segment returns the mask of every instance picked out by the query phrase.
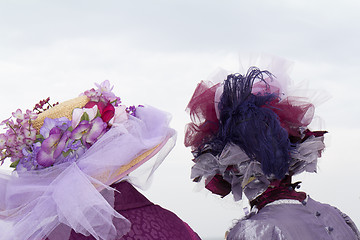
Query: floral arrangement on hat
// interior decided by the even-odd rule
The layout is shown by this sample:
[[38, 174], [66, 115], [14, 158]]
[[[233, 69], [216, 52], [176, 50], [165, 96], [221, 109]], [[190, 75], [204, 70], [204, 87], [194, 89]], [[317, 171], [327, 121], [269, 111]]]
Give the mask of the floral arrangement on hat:
[[45, 99], [36, 104], [33, 110], [26, 110], [24, 113], [20, 108], [13, 112], [11, 117], [1, 122], [5, 129], [5, 133], [0, 134], [0, 160], [2, 165], [5, 159], [10, 158], [12, 167], [18, 171], [22, 171], [40, 169], [67, 162], [73, 162], [77, 159], [100, 138], [114, 125], [122, 123], [128, 119], [128, 114], [135, 115], [136, 108], [134, 106], [128, 107], [121, 105], [121, 99], [112, 92], [113, 88], [108, 80], [96, 85], [97, 89], [93, 88], [84, 92], [81, 96], [86, 96], [86, 104], [80, 108], [72, 109], [71, 120], [66, 117], [50, 118], [45, 118], [41, 127], [37, 130], [33, 124], [39, 116], [41, 114], [58, 105], [58, 103], [50, 104], [50, 98]]
[[121, 104], [121, 99], [112, 92], [113, 88], [107, 80], [99, 84], [95, 84], [96, 88], [87, 90], [75, 98], [58, 104], [50, 104], [50, 98], [42, 100], [31, 110], [16, 110], [11, 117], [1, 123], [5, 130], [0, 136], [0, 161], [10, 160], [15, 171], [11, 174], [0, 174], [0, 196], [4, 196], [0, 202], [1, 230], [1, 239], [26, 239], [33, 240], [51, 238], [54, 230], [55, 234], [61, 231], [61, 239], [70, 234], [71, 229], [83, 235], [105, 240], [119, 239], [130, 230], [131, 222], [114, 209], [114, 190], [111, 185], [127, 176], [127, 180], [136, 178], [129, 174], [152, 158], [151, 167], [146, 173], [141, 172], [147, 181], [175, 144], [175, 130], [169, 127], [170, 117], [168, 113], [150, 106], [128, 107]]

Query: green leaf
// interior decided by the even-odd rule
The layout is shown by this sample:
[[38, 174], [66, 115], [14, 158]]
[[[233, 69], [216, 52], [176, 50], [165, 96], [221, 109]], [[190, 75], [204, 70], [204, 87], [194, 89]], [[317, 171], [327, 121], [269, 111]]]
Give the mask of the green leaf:
[[39, 134], [37, 134], [36, 137], [36, 139], [44, 139], [43, 135]]
[[95, 115], [94, 119], [98, 117], [101, 117], [100, 111], [98, 109], [96, 116]]
[[68, 151], [64, 152], [62, 152], [62, 154], [65, 158], [66, 157], [70, 154], [72, 150], [70, 148]]
[[36, 138], [34, 142], [36, 143], [37, 142], [41, 142], [42, 143], [44, 139], [43, 135], [39, 134], [38, 135], [37, 133]]
[[84, 112], [80, 120], [80, 122], [84, 120], [89, 121], [90, 119], [89, 120], [89, 115], [85, 112]]
[[20, 160], [18, 160], [13, 162], [12, 162], [10, 166], [10, 167], [15, 168], [16, 168]]

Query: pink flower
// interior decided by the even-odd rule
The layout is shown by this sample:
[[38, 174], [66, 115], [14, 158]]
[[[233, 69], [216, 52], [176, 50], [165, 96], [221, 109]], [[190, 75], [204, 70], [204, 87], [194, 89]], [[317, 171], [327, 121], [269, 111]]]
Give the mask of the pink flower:
[[35, 112], [28, 110], [26, 110], [26, 112], [24, 116], [25, 119], [34, 120], [38, 117], [38, 113], [37, 115]]
[[10, 116], [10, 118], [3, 120], [0, 124], [1, 125], [5, 125], [12, 124], [13, 126], [13, 122], [11, 118]]
[[15, 147], [16, 143], [16, 135], [14, 134], [8, 134], [7, 139], [7, 146], [11, 147]]
[[23, 136], [25, 135], [21, 135], [19, 134], [17, 135], [16, 136], [16, 141], [19, 143], [24, 142], [25, 137]]
[[23, 112], [19, 109], [16, 110], [16, 111], [12, 113], [12, 116], [17, 119], [22, 120], [24, 119], [24, 114], [21, 113]]
[[109, 124], [113, 125], [114, 124], [120, 124], [124, 122], [128, 119], [128, 115], [126, 111], [126, 106], [125, 106], [122, 105], [115, 108], [115, 114], [113, 118], [109, 121]]
[[99, 101], [100, 99], [100, 95], [99, 91], [98, 91], [93, 88], [92, 89], [85, 91], [84, 94], [89, 98], [90, 98], [91, 101]]
[[113, 90], [113, 86], [111, 86], [109, 81], [107, 80], [106, 80], [100, 84], [95, 84], [98, 88], [98, 90], [97, 90], [100, 94], [102, 99], [106, 101], [108, 101], [115, 104], [116, 107], [121, 101], [120, 98], [115, 95], [112, 91]]
[[[6, 157], [6, 155], [5, 151], [0, 151], [0, 160], [1, 160], [5, 159]], [[4, 162], [2, 160], [1, 164], [1, 166]]]
[[94, 84], [100, 89], [98, 90], [102, 93], [107, 92], [111, 92], [113, 88], [113, 86], [110, 86], [110, 84], [109, 80], [104, 80], [106, 81], [103, 81], [100, 85], [96, 83]]
[[34, 140], [26, 138], [25, 138], [24, 142], [27, 146], [31, 146], [34, 142]]
[[0, 134], [0, 149], [4, 149], [6, 145], [7, 140], [7, 136], [4, 134]]
[[23, 157], [22, 150], [22, 146], [20, 146], [18, 147], [12, 148], [11, 151], [11, 161], [15, 161], [22, 157]]
[[93, 108], [91, 107], [97, 106], [99, 110], [99, 112], [103, 121], [106, 122], [107, 122], [112, 119], [115, 113], [115, 109], [113, 105], [109, 102], [108, 101], [106, 105], [103, 101], [97, 102], [93, 101], [89, 101], [85, 106], [85, 108]]
[[36, 128], [35, 130], [32, 126], [26, 125], [24, 125], [24, 131], [23, 129], [24, 135], [24, 136], [27, 140], [28, 139], [35, 141], [36, 139]]

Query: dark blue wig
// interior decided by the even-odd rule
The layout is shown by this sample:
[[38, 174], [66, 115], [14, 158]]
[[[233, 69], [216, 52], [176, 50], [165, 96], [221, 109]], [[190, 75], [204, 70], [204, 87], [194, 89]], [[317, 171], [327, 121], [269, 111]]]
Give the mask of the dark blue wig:
[[221, 151], [224, 146], [230, 142], [235, 144], [245, 151], [251, 159], [259, 161], [265, 174], [269, 176], [273, 174], [276, 178], [281, 179], [285, 176], [289, 166], [291, 145], [288, 137], [288, 133], [285, 129], [281, 127], [278, 116], [272, 111], [269, 105], [270, 101], [277, 101], [279, 96], [275, 94], [252, 94], [252, 88], [255, 80], [264, 82], [268, 87], [265, 78], [271, 79], [272, 75], [267, 71], [261, 71], [257, 68], [251, 67], [245, 76], [238, 74], [228, 75], [224, 83], [224, 90], [218, 105], [220, 126], [218, 134], [209, 144], [215, 150]]

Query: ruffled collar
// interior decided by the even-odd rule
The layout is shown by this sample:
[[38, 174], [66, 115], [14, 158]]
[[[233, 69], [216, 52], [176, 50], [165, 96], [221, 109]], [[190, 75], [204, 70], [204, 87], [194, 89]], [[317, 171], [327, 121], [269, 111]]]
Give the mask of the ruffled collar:
[[298, 200], [299, 202], [303, 202], [306, 198], [306, 193], [304, 192], [298, 192], [294, 190], [299, 187], [300, 182], [292, 183], [291, 182], [291, 177], [287, 175], [284, 179], [280, 180], [276, 180], [272, 181], [266, 191], [256, 198], [254, 200], [250, 201], [250, 205], [251, 207], [255, 207], [259, 210], [260, 210], [266, 205], [275, 201], [285, 199], [289, 199]]

